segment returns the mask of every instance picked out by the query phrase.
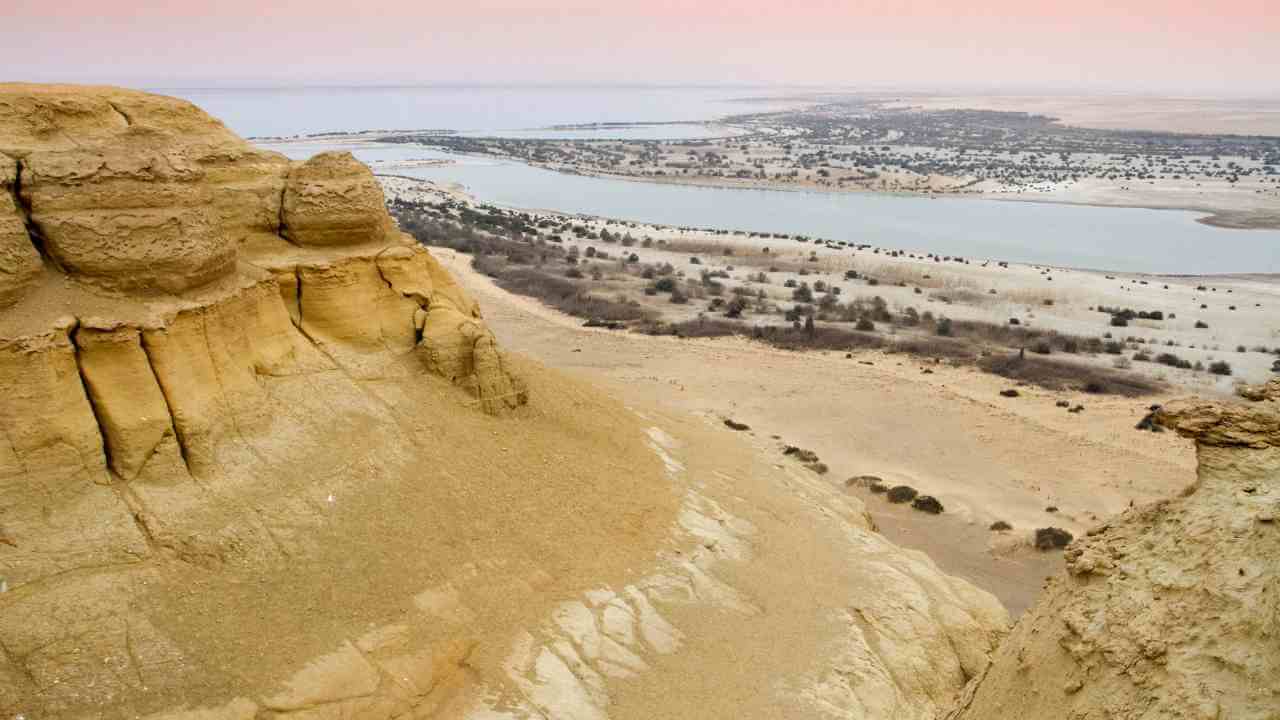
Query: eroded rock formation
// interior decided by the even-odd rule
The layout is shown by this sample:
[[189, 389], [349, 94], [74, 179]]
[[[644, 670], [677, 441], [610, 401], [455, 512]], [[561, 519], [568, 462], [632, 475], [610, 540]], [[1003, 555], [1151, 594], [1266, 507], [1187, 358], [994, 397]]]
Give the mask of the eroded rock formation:
[[[11, 688], [54, 698], [36, 707], [57, 708], [59, 692], [104, 685], [99, 673], [61, 668], [46, 677], [32, 648], [56, 648], [61, 628], [23, 610], [26, 598], [43, 598], [56, 613], [76, 605], [49, 600], [41, 592], [61, 579], [105, 568], [127, 568], [162, 555], [215, 564], [292, 552], [276, 518], [262, 517], [257, 500], [300, 492], [299, 471], [331, 476], [366, 457], [355, 436], [337, 443], [343, 432], [394, 423], [394, 400], [376, 398], [361, 385], [441, 376], [469, 391], [468, 404], [493, 414], [523, 404], [526, 391], [507, 368], [476, 306], [425, 250], [394, 228], [372, 174], [348, 154], [324, 154], [302, 164], [250, 146], [192, 104], [175, 99], [109, 88], [0, 85], [0, 512], [0, 584], [4, 586], [0, 665], [0, 707], [17, 701]], [[276, 509], [292, 523], [315, 521], [315, 508]], [[368, 464], [389, 469], [405, 460], [404, 450]]]
[[1247, 392], [1253, 403], [1241, 405], [1192, 400], [1174, 402], [1159, 410], [1155, 421], [1197, 442], [1198, 480], [1182, 497], [1131, 510], [1089, 532], [1066, 550], [1067, 572], [1051, 583], [1036, 606], [1020, 620], [987, 672], [969, 688], [953, 720], [1004, 718], [1035, 720], [1223, 719], [1264, 720], [1280, 717], [1280, 380]]

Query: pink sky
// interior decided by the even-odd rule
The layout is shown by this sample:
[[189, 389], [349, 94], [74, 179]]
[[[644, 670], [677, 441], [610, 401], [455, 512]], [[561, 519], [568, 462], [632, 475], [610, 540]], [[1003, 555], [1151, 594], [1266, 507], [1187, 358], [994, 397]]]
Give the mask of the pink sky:
[[956, 87], [1023, 91], [1089, 89], [1169, 93], [1280, 96], [1280, 0], [1118, 0], [953, 2], [949, 0], [560, 0], [384, 0], [359, 4], [323, 0], [221, 0], [199, 9], [169, 0], [1, 0], [0, 45], [6, 48], [2, 79], [168, 84], [631, 83], [792, 84], [939, 89]]

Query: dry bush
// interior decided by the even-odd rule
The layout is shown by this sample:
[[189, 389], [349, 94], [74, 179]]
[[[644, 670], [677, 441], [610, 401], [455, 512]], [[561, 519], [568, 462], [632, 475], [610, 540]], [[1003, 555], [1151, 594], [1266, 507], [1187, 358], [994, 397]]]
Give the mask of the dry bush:
[[658, 247], [668, 251], [713, 257], [726, 256], [725, 250], [730, 250], [728, 254], [736, 259], [740, 256], [755, 254], [762, 254], [759, 250], [727, 241], [673, 239]]
[[650, 320], [654, 315], [652, 311], [646, 310], [634, 301], [621, 298], [609, 299], [594, 294], [581, 283], [534, 267], [506, 265], [500, 266], [491, 260], [483, 261], [479, 256], [475, 259], [476, 268], [494, 277], [496, 283], [505, 290], [516, 294], [534, 298], [561, 311], [578, 318], [621, 322]]
[[953, 320], [952, 325], [952, 335], [958, 338], [985, 342], [1010, 348], [1032, 348], [1043, 343], [1053, 352], [1080, 353], [1094, 353], [1103, 351], [1103, 345], [1101, 339], [1029, 328], [1019, 325], [1000, 324], [982, 321], [968, 320]]
[[1054, 391], [1076, 390], [1098, 394], [1120, 395], [1126, 397], [1140, 397], [1157, 393], [1164, 389], [1163, 384], [1143, 377], [1120, 371], [1072, 362], [1014, 355], [994, 355], [981, 359], [978, 364], [982, 370], [1007, 378]]
[[893, 285], [903, 284], [938, 290], [959, 290], [964, 289], [976, 291], [980, 289], [977, 282], [969, 278], [938, 270], [931, 265], [884, 262], [854, 262], [855, 267], [866, 276], [878, 279], [881, 283]]
[[1067, 304], [1073, 299], [1069, 293], [1044, 289], [1020, 288], [1006, 291], [1000, 291], [997, 296], [990, 296], [993, 300], [998, 298], [1025, 305], [1042, 307], [1048, 305], [1054, 306]]
[[706, 318], [692, 320], [674, 323], [650, 322], [637, 327], [639, 331], [654, 335], [672, 335], [685, 338], [740, 336], [755, 339], [777, 348], [791, 350], [835, 350], [848, 352], [854, 350], [883, 348], [887, 341], [879, 335], [817, 325], [812, 331], [790, 326], [751, 326], [729, 320]]
[[902, 353], [925, 358], [943, 358], [961, 361], [974, 361], [978, 356], [978, 350], [972, 343], [953, 338], [934, 336], [920, 336], [900, 338], [888, 349], [892, 352]]
[[953, 288], [930, 293], [929, 298], [948, 303], [954, 303], [968, 305], [981, 305], [990, 304], [995, 298], [991, 295], [982, 293], [975, 290], [963, 288]]

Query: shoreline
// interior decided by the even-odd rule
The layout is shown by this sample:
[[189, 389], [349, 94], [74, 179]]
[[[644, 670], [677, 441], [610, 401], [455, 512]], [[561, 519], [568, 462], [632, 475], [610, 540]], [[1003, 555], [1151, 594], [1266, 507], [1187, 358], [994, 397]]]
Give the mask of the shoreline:
[[[669, 231], [679, 231], [686, 228], [681, 226], [589, 213], [580, 213], [552, 208], [525, 207], [481, 200], [462, 184], [452, 188], [427, 179], [391, 173], [375, 173], [376, 177], [393, 178], [426, 185], [438, 192], [452, 195], [456, 198], [475, 205], [488, 205], [510, 211], [547, 214], [576, 219], [609, 223], [632, 223]], [[1040, 262], [1008, 261], [1009, 264], [1029, 268], [1038, 267], [1058, 269], [1066, 271], [1149, 279], [1159, 278], [1220, 280], [1235, 279], [1280, 285], [1280, 273], [1261, 273], [1246, 271], [1212, 273], [1142, 272]], [[688, 227], [695, 232], [733, 231], [752, 232], [748, 228]], [[1176, 210], [1173, 208], [1147, 207], [1122, 208], [1108, 205], [1097, 205], [1104, 208], [1154, 210]], [[919, 254], [930, 254], [931, 250], [918, 248], [911, 249], [899, 247], [891, 249]], [[874, 194], [908, 198], [917, 197], [909, 193], [866, 192]], [[736, 190], [767, 189], [706, 186], [695, 186], [711, 189]], [[1083, 207], [1092, 205], [1077, 203], [1058, 203], [1036, 200], [1025, 200], [1024, 202], [1042, 202], [1046, 204], [1065, 204]], [[1194, 221], [1217, 227], [1197, 217]], [[814, 237], [814, 241], [829, 241], [829, 238]], [[809, 192], [806, 190], [784, 190], [782, 192]], [[1000, 258], [982, 258], [995, 263]], [[1197, 210], [1178, 210], [1193, 213]], [[1220, 228], [1226, 230], [1236, 228]]]
[[[1161, 205], [1146, 203], [1115, 203], [1044, 197], [1025, 197], [1007, 193], [929, 191], [821, 188], [814, 186], [792, 186], [756, 181], [737, 182], [732, 179], [716, 180], [705, 178], [686, 180], [668, 177], [656, 177], [574, 170], [543, 163], [529, 162], [510, 154], [494, 153], [471, 153], [432, 148], [436, 152], [463, 157], [511, 162], [542, 170], [573, 176], [661, 185], [726, 190], [747, 190], [825, 195], [866, 195], [886, 197], [979, 200], [1046, 204], [1064, 206], [1184, 212], [1201, 215], [1190, 221], [1223, 230], [1280, 230], [1280, 210], [1271, 213], [1224, 209], [1201, 205]], [[384, 144], [374, 140], [358, 139], [349, 144]]]

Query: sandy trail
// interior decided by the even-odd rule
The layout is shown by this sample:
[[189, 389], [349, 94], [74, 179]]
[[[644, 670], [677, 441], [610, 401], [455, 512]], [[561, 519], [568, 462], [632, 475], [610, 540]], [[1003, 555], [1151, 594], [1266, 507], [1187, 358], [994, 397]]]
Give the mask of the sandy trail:
[[[907, 484], [939, 498], [947, 509], [940, 518], [891, 507], [880, 499], [864, 498], [884, 533], [893, 541], [928, 552], [946, 571], [967, 578], [998, 596], [1015, 614], [1031, 603], [1044, 575], [1057, 567], [1057, 556], [1037, 554], [1026, 546], [1035, 527], [1058, 526], [1077, 532], [1129, 505], [1172, 495], [1194, 480], [1193, 449], [1169, 434], [1140, 433], [1132, 428], [1152, 400], [1110, 399], [1024, 388], [1019, 399], [998, 396], [1006, 381], [968, 369], [929, 365], [903, 357], [866, 353], [848, 359], [841, 353], [790, 353], [734, 339], [680, 340], [581, 328], [578, 322], [529, 299], [510, 295], [470, 269], [468, 256], [433, 248], [433, 253], [478, 297], [504, 346], [596, 383], [633, 406], [702, 416], [715, 423], [727, 417], [751, 425], [752, 442], [775, 464], [794, 464], [780, 453], [783, 442], [814, 450], [831, 469], [822, 481], [840, 486], [850, 476], [873, 473], [891, 484]], [[1059, 398], [1085, 404], [1086, 412], [1072, 416], [1054, 405]], [[996, 519], [1014, 524], [1012, 534], [989, 533], [985, 528]]]

